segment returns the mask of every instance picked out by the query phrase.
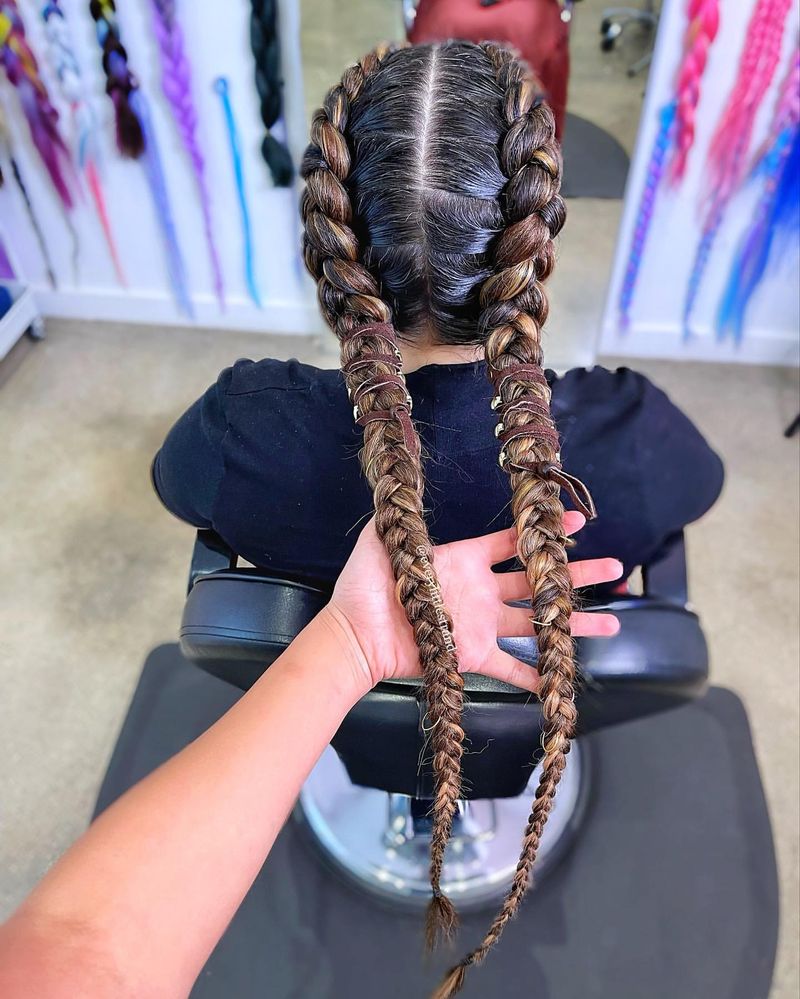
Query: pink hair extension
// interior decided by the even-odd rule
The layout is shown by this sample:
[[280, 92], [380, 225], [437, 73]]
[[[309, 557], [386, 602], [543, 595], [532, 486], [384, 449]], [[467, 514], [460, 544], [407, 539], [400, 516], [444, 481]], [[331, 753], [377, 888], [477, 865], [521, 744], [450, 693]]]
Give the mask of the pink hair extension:
[[716, 197], [729, 198], [742, 180], [747, 168], [746, 158], [757, 113], [773, 79], [780, 57], [783, 28], [793, 0], [757, 0], [749, 23], [740, 61], [737, 79], [712, 139], [708, 155], [709, 187]]
[[223, 276], [214, 237], [211, 208], [204, 158], [197, 137], [197, 113], [192, 94], [190, 65], [185, 49], [183, 33], [176, 17], [176, 0], [152, 0], [155, 33], [160, 47], [162, 70], [162, 88], [172, 109], [182, 142], [190, 160], [197, 184], [203, 217], [205, 235], [213, 276], [216, 295], [221, 307], [225, 305]]
[[678, 74], [676, 86], [676, 111], [675, 132], [673, 140], [675, 149], [669, 175], [671, 183], [679, 183], [685, 172], [688, 156], [694, 142], [696, 110], [700, 99], [702, 79], [710, 48], [717, 34], [719, 23], [719, 0], [689, 0], [687, 15], [688, 21], [684, 36], [684, 55]]
[[64, 207], [69, 210], [73, 205], [73, 197], [67, 182], [67, 176], [71, 168], [70, 154], [58, 128], [58, 113], [52, 104], [39, 72], [38, 64], [27, 42], [24, 25], [14, 0], [0, 0], [0, 61], [11, 84], [16, 88], [20, 104], [27, 120], [31, 137]]
[[59, 84], [62, 95], [69, 106], [77, 141], [77, 154], [78, 166], [83, 170], [106, 241], [117, 278], [122, 285], [126, 283], [108, 216], [103, 189], [98, 168], [97, 122], [93, 107], [87, 97], [79, 65], [64, 12], [57, 0], [48, 0], [41, 12], [49, 47], [49, 53]]
[[792, 0], [758, 0], [749, 22], [736, 80], [712, 140], [708, 156], [708, 176], [709, 206], [704, 215], [703, 225], [687, 287], [683, 311], [684, 336], [689, 336], [691, 317], [718, 232], [724, 220], [729, 203], [747, 173], [749, 149], [756, 115], [773, 79], [780, 57], [782, 35]]

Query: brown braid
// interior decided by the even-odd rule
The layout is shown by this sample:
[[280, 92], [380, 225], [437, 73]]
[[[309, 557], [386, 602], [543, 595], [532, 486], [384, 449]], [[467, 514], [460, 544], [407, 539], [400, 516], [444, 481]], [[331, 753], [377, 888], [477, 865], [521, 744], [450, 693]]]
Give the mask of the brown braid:
[[440, 889], [444, 856], [459, 798], [463, 733], [461, 723], [463, 684], [452, 639], [452, 623], [448, 618], [443, 628], [434, 605], [429, 580], [433, 558], [432, 547], [423, 518], [423, 483], [419, 438], [410, 419], [410, 406], [389, 306], [382, 300], [376, 279], [360, 261], [359, 242], [352, 228], [353, 209], [346, 185], [352, 164], [346, 129], [351, 108], [367, 79], [393, 51], [381, 46], [345, 72], [312, 119], [311, 142], [302, 166], [306, 185], [302, 201], [305, 264], [318, 282], [318, 296], [326, 319], [340, 340], [342, 367], [357, 421], [365, 428], [361, 465], [373, 491], [377, 531], [390, 557], [399, 598], [412, 625], [422, 667], [423, 687], [433, 752], [434, 794], [430, 873], [433, 895], [428, 917], [427, 938], [432, 945], [440, 931], [449, 936], [457, 922], [456, 910]]
[[541, 283], [550, 275], [554, 262], [553, 240], [563, 225], [566, 210], [559, 194], [561, 163], [552, 113], [537, 94], [537, 86], [526, 67], [507, 49], [488, 43], [482, 46], [493, 66], [504, 95], [503, 113], [507, 130], [500, 146], [500, 164], [508, 180], [501, 202], [508, 225], [495, 244], [495, 272], [481, 286], [481, 335], [485, 337], [488, 374], [496, 389], [494, 407], [500, 411], [501, 464], [511, 474], [512, 508], [518, 534], [517, 551], [532, 591], [532, 620], [536, 622], [543, 722], [542, 741], [542, 769], [514, 878], [501, 908], [481, 944], [452, 969], [435, 994], [435, 999], [447, 999], [461, 989], [467, 968], [482, 961], [517, 911], [527, 888], [541, 838], [564, 767], [576, 721], [574, 699], [576, 670], [570, 628], [572, 592], [562, 529], [563, 507], [558, 493], [565, 476], [560, 470], [558, 436], [549, 410], [550, 391], [542, 370], [541, 330], [549, 308]]

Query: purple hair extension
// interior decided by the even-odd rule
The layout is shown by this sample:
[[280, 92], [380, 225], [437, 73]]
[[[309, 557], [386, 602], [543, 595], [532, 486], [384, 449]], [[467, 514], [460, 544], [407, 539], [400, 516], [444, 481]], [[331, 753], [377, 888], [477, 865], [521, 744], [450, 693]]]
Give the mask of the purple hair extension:
[[23, 23], [14, 0], [0, 0], [0, 61], [11, 84], [15, 87], [30, 130], [31, 137], [64, 207], [69, 210], [73, 205], [73, 198], [67, 180], [71, 165], [70, 154], [58, 128], [58, 113], [51, 102], [45, 86], [40, 76], [37, 62], [27, 42]]
[[[57, 282], [45, 239], [39, 223], [35, 210], [22, 174], [14, 153], [11, 136], [2, 107], [0, 107], [0, 147], [5, 153], [9, 162], [14, 179], [23, 201], [27, 215], [37, 241], [44, 264], [49, 283], [53, 288], [57, 288]], [[0, 186], [3, 186], [3, 178], [0, 174]]]
[[162, 86], [173, 113], [183, 145], [189, 157], [196, 179], [201, 205], [205, 233], [216, 295], [221, 307], [224, 308], [224, 286], [222, 272], [213, 232], [211, 206], [204, 161], [197, 137], [197, 113], [192, 94], [190, 65], [185, 49], [183, 33], [176, 17], [176, 0], [152, 0], [154, 19], [154, 28], [161, 54], [162, 74]]
[[185, 267], [177, 238], [176, 230], [169, 201], [161, 158], [147, 103], [141, 91], [137, 88], [129, 94], [131, 107], [142, 127], [145, 151], [142, 160], [147, 175], [166, 249], [169, 274], [175, 296], [181, 309], [192, 319], [194, 314], [187, 286]]
[[654, 143], [639, 206], [637, 218], [633, 233], [627, 266], [622, 284], [619, 301], [619, 316], [623, 329], [628, 327], [630, 319], [630, 310], [646, 241], [653, 214], [658, 189], [663, 175], [677, 108], [677, 101], [672, 101], [663, 108], [660, 114], [659, 126]]

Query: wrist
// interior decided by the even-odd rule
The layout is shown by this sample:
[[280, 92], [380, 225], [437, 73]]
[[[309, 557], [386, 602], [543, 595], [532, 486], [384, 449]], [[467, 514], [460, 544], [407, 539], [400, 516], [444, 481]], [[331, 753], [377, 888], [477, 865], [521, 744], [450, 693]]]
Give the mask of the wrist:
[[353, 704], [371, 690], [375, 683], [371, 673], [370, 664], [350, 622], [339, 608], [332, 601], [319, 613], [297, 639], [301, 640], [308, 632], [310, 638], [313, 634], [314, 667], [318, 672], [322, 668], [331, 684], [342, 697]]

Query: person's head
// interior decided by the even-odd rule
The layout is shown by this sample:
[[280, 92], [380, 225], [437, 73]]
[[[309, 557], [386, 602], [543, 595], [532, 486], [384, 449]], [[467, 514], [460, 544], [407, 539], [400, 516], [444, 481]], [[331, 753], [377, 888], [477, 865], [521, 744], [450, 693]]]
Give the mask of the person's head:
[[570, 635], [571, 590], [563, 537], [560, 484], [570, 484], [560, 469], [558, 437], [549, 411], [550, 392], [543, 373], [541, 331], [548, 312], [543, 284], [554, 264], [553, 240], [565, 220], [560, 190], [561, 164], [552, 115], [526, 65], [500, 45], [452, 42], [399, 49], [378, 48], [345, 73], [314, 117], [303, 169], [304, 253], [307, 267], [316, 279], [324, 316], [341, 342], [342, 367], [357, 421], [364, 429], [363, 470], [374, 491], [377, 529], [389, 553], [402, 601], [419, 645], [435, 779], [431, 868], [433, 895], [428, 921], [429, 942], [455, 925], [455, 911], [440, 889], [441, 865], [460, 791], [462, 684], [448, 620], [442, 621], [429, 575], [430, 544], [423, 517], [423, 469], [402, 371], [403, 344], [475, 345], [483, 348], [500, 418], [501, 462], [511, 478], [519, 554], [532, 590], [532, 618], [538, 635], [543, 721], [543, 771], [524, 841], [521, 862], [508, 895], [484, 942], [451, 972], [439, 995], [450, 996], [459, 988], [466, 967], [483, 959], [522, 899], [575, 724], [573, 647]]

